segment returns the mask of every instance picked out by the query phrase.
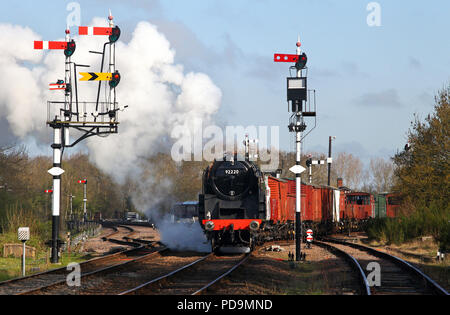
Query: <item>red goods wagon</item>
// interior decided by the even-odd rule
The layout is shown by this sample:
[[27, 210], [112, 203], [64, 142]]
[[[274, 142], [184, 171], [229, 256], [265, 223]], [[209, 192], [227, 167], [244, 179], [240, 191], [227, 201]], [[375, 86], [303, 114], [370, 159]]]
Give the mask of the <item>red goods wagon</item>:
[[387, 217], [389, 217], [393, 218], [398, 216], [399, 214], [399, 208], [401, 204], [401, 198], [399, 195], [395, 194], [389, 194], [387, 195], [386, 196], [386, 213]]
[[279, 186], [280, 184], [280, 221], [285, 224], [288, 218], [288, 202], [287, 198], [288, 188], [288, 184], [289, 183], [280, 181]]
[[313, 221], [314, 219], [314, 207], [315, 201], [314, 194], [314, 190], [313, 186], [307, 185], [302, 184], [302, 221]]
[[[313, 212], [312, 195], [313, 186], [302, 184], [301, 187], [301, 217], [302, 221], [313, 221], [314, 219]], [[296, 203], [296, 180], [288, 180], [288, 214], [289, 220], [295, 221]]]
[[294, 180], [288, 180], [288, 185], [287, 204], [287, 210], [288, 220], [291, 221], [295, 221], [296, 205], [296, 184]]
[[[268, 185], [270, 189], [270, 199], [271, 217], [270, 219], [274, 224], [279, 223], [286, 223], [290, 216], [289, 211], [289, 202], [288, 197], [289, 183], [283, 180], [274, 178], [272, 177], [268, 177]], [[295, 219], [295, 212], [294, 217]]]
[[311, 192], [308, 185], [302, 184], [301, 189], [301, 204], [302, 220], [304, 221], [313, 220], [312, 210], [311, 206], [308, 206], [308, 202]]
[[312, 207], [311, 211], [312, 215], [312, 220], [316, 222], [320, 222], [322, 217], [321, 208], [322, 210], [322, 198], [321, 189], [320, 187], [312, 186]]
[[272, 199], [271, 197], [270, 202], [270, 210], [271, 208], [270, 217], [270, 221], [274, 224], [278, 223], [277, 222], [276, 217], [277, 219], [277, 212], [279, 208], [279, 200], [277, 199]]
[[327, 187], [322, 187], [321, 190], [321, 215], [319, 219], [318, 217], [318, 221], [324, 220], [322, 221], [330, 220], [331, 222], [333, 215], [332, 217], [333, 205], [333, 191], [331, 188]]
[[270, 191], [270, 204], [271, 212], [270, 221], [275, 224], [279, 222], [280, 220], [280, 205], [281, 201], [280, 194], [280, 181], [272, 177], [268, 177], [268, 184]]
[[366, 193], [347, 193], [346, 198], [344, 214], [345, 218], [356, 219], [360, 220], [370, 218], [368, 217], [373, 217], [374, 213], [374, 199], [373, 195]]
[[340, 219], [343, 219], [345, 214], [346, 204], [346, 192], [341, 190], [340, 198], [339, 202], [340, 206]]
[[295, 196], [288, 195], [287, 200], [287, 209], [288, 221], [295, 221], [296, 205], [296, 200]]

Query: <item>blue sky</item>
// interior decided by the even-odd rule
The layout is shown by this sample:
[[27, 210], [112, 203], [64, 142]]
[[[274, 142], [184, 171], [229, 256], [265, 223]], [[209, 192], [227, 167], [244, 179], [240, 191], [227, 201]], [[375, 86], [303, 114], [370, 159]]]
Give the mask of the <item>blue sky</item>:
[[[377, 1], [381, 7], [381, 27], [370, 27], [366, 24], [368, 0], [288, 0], [283, 1], [261, 0], [209, 0], [109, 1], [77, 1], [81, 6], [81, 24], [88, 24], [94, 16], [106, 16], [110, 7], [117, 23], [121, 27], [125, 41], [138, 22], [144, 20], [156, 24], [169, 40], [177, 52], [176, 61], [185, 66], [186, 71], [200, 71], [206, 73], [223, 92], [223, 102], [217, 118], [219, 123], [231, 125], [280, 125], [281, 147], [286, 150], [293, 149], [292, 138], [287, 129], [289, 115], [286, 102], [285, 79], [289, 74], [287, 64], [273, 64], [273, 53], [294, 53], [298, 33], [309, 59], [309, 88], [317, 89], [318, 126], [305, 141], [305, 150], [327, 152], [329, 135], [337, 136], [334, 151], [346, 151], [359, 156], [364, 160], [377, 156], [390, 157], [406, 143], [406, 133], [415, 112], [423, 117], [433, 110], [434, 94], [450, 81], [450, 42], [448, 38], [450, 27], [450, 4], [449, 0], [417, 1]], [[62, 38], [65, 26], [67, 1], [23, 1], [4, 4], [0, 14], [0, 22], [28, 26], [47, 39]]]

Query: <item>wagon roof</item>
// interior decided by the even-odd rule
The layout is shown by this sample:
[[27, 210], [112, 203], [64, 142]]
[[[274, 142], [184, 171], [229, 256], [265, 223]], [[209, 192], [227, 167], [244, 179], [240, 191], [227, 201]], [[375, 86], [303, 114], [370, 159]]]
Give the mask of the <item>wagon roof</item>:
[[346, 195], [372, 195], [372, 194], [365, 192], [351, 192]]

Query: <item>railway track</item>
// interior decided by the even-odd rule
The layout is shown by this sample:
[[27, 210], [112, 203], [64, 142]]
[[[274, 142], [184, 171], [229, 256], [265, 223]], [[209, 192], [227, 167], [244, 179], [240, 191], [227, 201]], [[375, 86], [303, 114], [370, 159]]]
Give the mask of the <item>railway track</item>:
[[[141, 252], [143, 247], [131, 250], [132, 254], [127, 257], [124, 262], [82, 273], [79, 287], [72, 287], [68, 286], [65, 279], [28, 290], [18, 293], [24, 295], [60, 295], [65, 294], [88, 295], [95, 294], [116, 295], [114, 294], [127, 295], [190, 294], [194, 295], [203, 294], [209, 289], [218, 283], [242, 264], [246, 262], [250, 254], [235, 256], [217, 256], [212, 253], [201, 257], [198, 253], [184, 253], [174, 252], [162, 246], [151, 252]], [[126, 237], [129, 242], [141, 243], [146, 247], [152, 241], [130, 238]], [[116, 230], [105, 239], [111, 240], [111, 236], [118, 235]]]
[[[65, 282], [67, 275], [69, 272], [66, 267], [63, 267], [39, 273], [28, 276], [0, 282], [0, 295], [24, 294], [31, 291], [58, 283]], [[124, 244], [135, 248], [124, 250], [111, 254], [85, 261], [79, 264], [82, 275], [86, 274], [112, 266], [120, 264], [124, 261], [136, 256], [145, 254], [145, 251], [152, 250], [154, 251], [153, 247], [161, 245], [157, 242], [143, 244], [138, 242], [138, 239], [134, 239], [130, 242], [121, 241]], [[113, 232], [104, 237], [106, 241], [120, 242], [120, 239], [113, 239], [112, 236], [117, 236], [125, 232], [113, 227]], [[126, 230], [125, 235], [129, 235], [135, 233], [133, 229], [123, 228]]]
[[163, 246], [158, 247], [160, 248], [150, 249], [142, 247], [138, 249], [133, 249], [125, 258], [121, 259], [119, 263], [106, 266], [102, 268], [98, 268], [89, 272], [85, 272], [81, 275], [80, 282], [81, 286], [69, 286], [66, 281], [66, 279], [26, 291], [19, 295], [55, 295], [88, 294], [109, 294], [111, 290], [115, 287], [123, 285], [124, 282], [117, 279], [108, 285], [106, 284], [108, 277], [116, 278], [121, 274], [133, 278], [132, 274], [133, 270], [139, 269], [142, 263], [157, 256], [168, 249]]
[[120, 295], [196, 295], [205, 294], [208, 290], [230, 274], [242, 264], [246, 262], [250, 256], [250, 254], [235, 256], [224, 256], [220, 257], [211, 253], [191, 263], [162, 276], [158, 277], [136, 287], [120, 293]]
[[[358, 271], [359, 275], [361, 290], [361, 294], [368, 295], [448, 295], [448, 293], [434, 281], [417, 268], [405, 261], [399, 258], [363, 245], [332, 239], [324, 239], [320, 242], [316, 242], [319, 246], [323, 246], [346, 257], [346, 258], [352, 265], [354, 269]], [[367, 268], [370, 263], [377, 263], [380, 267], [381, 285], [376, 285], [370, 286], [367, 277], [371, 274], [374, 269], [368, 271]]]

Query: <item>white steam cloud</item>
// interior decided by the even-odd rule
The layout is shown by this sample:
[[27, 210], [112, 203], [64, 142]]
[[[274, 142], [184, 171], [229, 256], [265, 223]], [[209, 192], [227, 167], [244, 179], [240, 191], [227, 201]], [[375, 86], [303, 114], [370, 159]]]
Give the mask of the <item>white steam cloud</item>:
[[191, 121], [198, 118], [209, 122], [219, 108], [222, 94], [207, 75], [200, 73], [192, 73], [184, 74], [182, 66], [174, 64], [175, 52], [170, 48], [170, 44], [164, 36], [157, 31], [156, 27], [146, 22], [140, 22], [133, 33], [132, 38], [128, 44], [119, 42], [116, 49], [117, 59], [117, 67], [124, 76], [117, 90], [120, 102], [131, 107], [120, 114], [119, 136], [112, 136], [105, 139], [93, 139], [88, 145], [94, 161], [105, 170], [113, 170], [119, 178], [135, 168], [140, 157], [151, 155], [157, 150], [156, 145], [160, 145], [163, 138], [168, 137], [175, 126], [182, 125], [189, 127]]
[[168, 216], [163, 217], [165, 218], [160, 219], [155, 223], [160, 233], [161, 241], [168, 247], [173, 250], [203, 252], [211, 252], [211, 246], [198, 223], [172, 223]]

